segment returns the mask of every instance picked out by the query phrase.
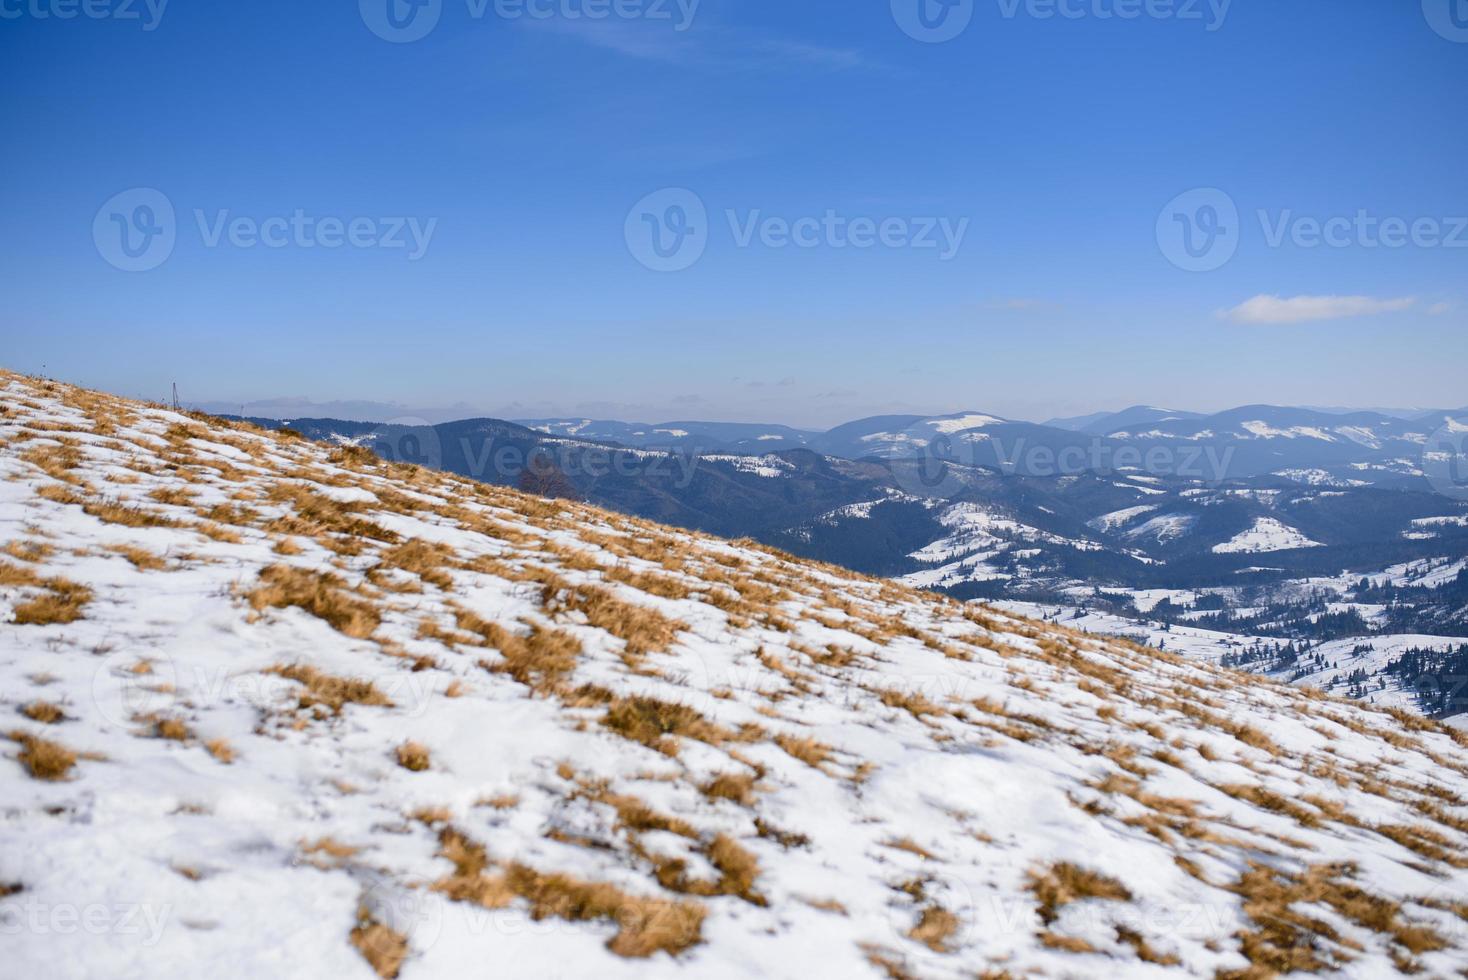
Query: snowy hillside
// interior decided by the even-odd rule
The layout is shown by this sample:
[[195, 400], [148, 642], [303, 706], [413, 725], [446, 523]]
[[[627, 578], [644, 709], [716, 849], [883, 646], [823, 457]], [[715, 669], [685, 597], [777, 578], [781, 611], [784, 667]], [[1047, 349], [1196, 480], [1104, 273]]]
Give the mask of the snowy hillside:
[[[1446, 977], [1468, 968], [1468, 738], [1404, 712], [1383, 712], [1113, 639], [1095, 637], [778, 554], [380, 459], [360, 448], [328, 446], [0, 373], [0, 694], [11, 717], [0, 763], [0, 918], [7, 975], [74, 977], [1023, 977], [1267, 976], [1299, 970], [1365, 978], [1414, 971]], [[951, 528], [955, 539], [995, 534], [995, 519], [975, 509]]]

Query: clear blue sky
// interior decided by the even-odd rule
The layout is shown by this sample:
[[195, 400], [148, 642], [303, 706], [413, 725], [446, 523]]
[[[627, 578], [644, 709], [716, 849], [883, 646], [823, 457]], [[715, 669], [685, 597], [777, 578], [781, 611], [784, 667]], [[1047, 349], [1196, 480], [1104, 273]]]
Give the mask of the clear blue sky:
[[[922, 43], [901, 30], [888, 0], [701, 0], [686, 31], [677, 0], [656, 3], [672, 18], [575, 18], [584, 0], [533, 0], [551, 17], [507, 19], [471, 0], [441, 0], [438, 23], [419, 41], [389, 44], [367, 27], [389, 1], [171, 0], [158, 18], [138, 0], [139, 20], [50, 17], [59, 0], [0, 0], [0, 123], [4, 152], [0, 365], [159, 398], [176, 379], [188, 399], [368, 399], [421, 407], [461, 403], [494, 414], [767, 420], [817, 427], [876, 412], [974, 409], [1030, 419], [1148, 403], [1205, 410], [1252, 402], [1458, 406], [1468, 402], [1468, 247], [1371, 247], [1353, 230], [1345, 247], [1272, 246], [1256, 214], [1439, 221], [1468, 215], [1468, 44], [1433, 29], [1418, 0], [1239, 0], [1222, 18], [1203, 0], [1196, 19], [1108, 17], [1128, 0], [1061, 0], [1076, 17], [1042, 17], [1038, 0], [975, 0], [968, 28], [946, 43]], [[725, 211], [738, 217], [968, 220], [961, 246], [947, 261], [935, 249], [740, 246]], [[410, 248], [209, 245], [220, 211], [232, 218], [368, 218], [380, 234], [398, 217], [436, 223], [421, 258]], [[1175, 195], [1207, 186], [1224, 190], [1241, 213], [1234, 256], [1213, 272], [1182, 271], [1158, 245], [1159, 214]], [[705, 252], [676, 273], [645, 269], [626, 239], [629, 211], [644, 196], [668, 187], [691, 189], [707, 209]], [[98, 248], [113, 220], [132, 222], [136, 198], [108, 199], [136, 187], [159, 190], [176, 211], [174, 251], [150, 272], [121, 271]]]

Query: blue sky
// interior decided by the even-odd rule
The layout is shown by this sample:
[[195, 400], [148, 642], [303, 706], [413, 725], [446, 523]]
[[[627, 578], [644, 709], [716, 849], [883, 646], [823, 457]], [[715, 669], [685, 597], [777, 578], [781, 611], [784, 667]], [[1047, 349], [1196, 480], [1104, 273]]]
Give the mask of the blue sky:
[[[246, 400], [282, 396], [464, 406], [491, 414], [766, 420], [818, 427], [873, 413], [974, 409], [1031, 419], [1149, 403], [1204, 410], [1251, 403], [1459, 406], [1468, 402], [1468, 229], [1467, 132], [1468, 44], [1443, 0], [1301, 0], [1226, 4], [1216, 0], [969, 0], [967, 28], [941, 44], [910, 37], [908, 0], [626, 0], [605, 19], [589, 19], [583, 0], [530, 0], [539, 16], [512, 17], [520, 0], [441, 0], [431, 32], [405, 44], [379, 38], [389, 0], [247, 3], [90, 0], [104, 17], [57, 18], [68, 0], [0, 0], [0, 128], [5, 134], [0, 364], [130, 394], [161, 398], [175, 379], [189, 400]], [[648, 269], [638, 227], [667, 229], [667, 188], [686, 189], [703, 208], [697, 260], [676, 272]], [[1168, 203], [1197, 188], [1217, 188], [1238, 211], [1199, 272], [1178, 268], [1175, 233], [1206, 218], [1195, 194], [1167, 215]], [[173, 210], [171, 253], [147, 271], [125, 271], [118, 235], [147, 227], [138, 188], [158, 193]], [[890, 231], [886, 242], [856, 249], [821, 224], [829, 213], [844, 230], [863, 218]], [[1395, 218], [1416, 236], [1386, 248], [1370, 224]], [[328, 248], [330, 222], [358, 219], [357, 243]], [[1313, 243], [1308, 222], [1335, 219], [1336, 246]], [[772, 218], [805, 228], [810, 248], [786, 244]]]

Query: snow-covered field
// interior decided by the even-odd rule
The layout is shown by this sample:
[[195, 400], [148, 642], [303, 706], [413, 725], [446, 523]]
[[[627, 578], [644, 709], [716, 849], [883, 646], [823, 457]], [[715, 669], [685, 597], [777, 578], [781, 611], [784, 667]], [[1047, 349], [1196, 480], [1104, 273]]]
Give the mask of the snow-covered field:
[[[0, 375], [0, 697], [13, 717], [0, 766], [0, 924], [5, 975], [21, 977], [683, 977], [1266, 976], [1292, 968], [1368, 978], [1409, 969], [1444, 977], [1468, 968], [1468, 738], [1414, 717], [1309, 694], [1179, 656], [953, 601], [786, 556], [293, 439], [7, 374]], [[955, 517], [955, 535], [1016, 530], [973, 512]]]

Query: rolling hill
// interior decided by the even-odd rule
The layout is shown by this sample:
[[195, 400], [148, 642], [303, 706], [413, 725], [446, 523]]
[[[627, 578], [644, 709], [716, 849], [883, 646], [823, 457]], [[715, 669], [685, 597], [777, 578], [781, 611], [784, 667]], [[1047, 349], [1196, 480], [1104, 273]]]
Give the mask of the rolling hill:
[[1377, 710], [1114, 639], [1093, 636], [771, 551], [381, 458], [360, 446], [338, 446], [4, 373], [0, 417], [0, 692], [12, 717], [0, 766], [0, 897], [7, 967], [18, 975], [370, 977], [503, 976], [854, 977], [1202, 976], [1457, 974], [1468, 965], [1468, 777], [1463, 736], [1408, 712]]

